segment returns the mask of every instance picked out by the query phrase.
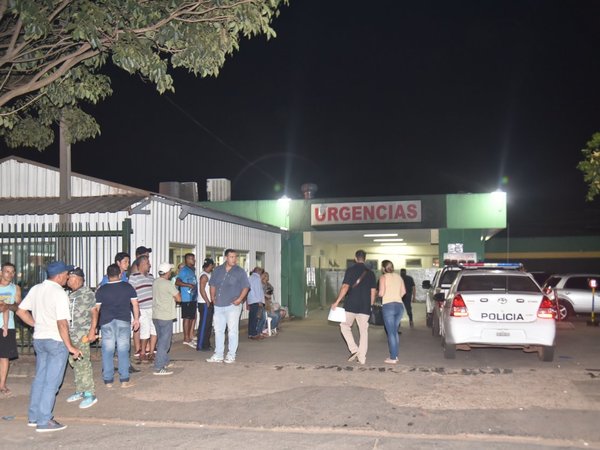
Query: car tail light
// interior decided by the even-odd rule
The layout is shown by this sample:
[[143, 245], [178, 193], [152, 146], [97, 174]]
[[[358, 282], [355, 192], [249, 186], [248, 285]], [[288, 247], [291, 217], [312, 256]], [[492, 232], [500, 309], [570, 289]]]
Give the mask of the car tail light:
[[450, 313], [450, 316], [457, 317], [468, 317], [468, 313], [466, 305], [461, 295], [457, 294], [453, 299]]
[[553, 302], [546, 296], [544, 296], [540, 304], [537, 315], [539, 318], [552, 319], [556, 318], [556, 311]]

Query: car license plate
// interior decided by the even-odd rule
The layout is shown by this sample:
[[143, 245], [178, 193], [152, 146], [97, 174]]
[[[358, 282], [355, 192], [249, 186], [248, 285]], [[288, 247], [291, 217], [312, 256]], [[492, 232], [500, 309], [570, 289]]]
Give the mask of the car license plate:
[[500, 331], [496, 333], [496, 336], [501, 337], [508, 337], [510, 336], [510, 332], [504, 331]]

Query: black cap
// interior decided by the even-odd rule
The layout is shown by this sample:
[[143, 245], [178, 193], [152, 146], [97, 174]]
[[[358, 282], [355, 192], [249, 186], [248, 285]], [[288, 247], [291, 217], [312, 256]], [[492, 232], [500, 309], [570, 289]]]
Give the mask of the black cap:
[[152, 249], [144, 246], [141, 246], [137, 248], [135, 252], [136, 256], [142, 255], [144, 254], [151, 253], [152, 251]]
[[83, 278], [85, 278], [85, 275], [83, 270], [79, 267], [75, 267], [74, 269], [70, 270], [68, 274], [70, 275], [74, 275], [79, 276]]
[[205, 258], [203, 262], [203, 263], [202, 267], [204, 268], [209, 266], [210, 265], [214, 265], [214, 263], [213, 259], [209, 258]]

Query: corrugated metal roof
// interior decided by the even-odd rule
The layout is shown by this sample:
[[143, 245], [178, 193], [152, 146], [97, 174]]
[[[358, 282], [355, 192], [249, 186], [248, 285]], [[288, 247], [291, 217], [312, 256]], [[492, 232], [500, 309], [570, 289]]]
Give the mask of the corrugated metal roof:
[[5, 215], [41, 215], [64, 214], [89, 213], [108, 213], [128, 210], [131, 206], [145, 198], [144, 196], [96, 196], [94, 197], [74, 197], [65, 203], [61, 203], [59, 198], [4, 198], [0, 199], [0, 214]]

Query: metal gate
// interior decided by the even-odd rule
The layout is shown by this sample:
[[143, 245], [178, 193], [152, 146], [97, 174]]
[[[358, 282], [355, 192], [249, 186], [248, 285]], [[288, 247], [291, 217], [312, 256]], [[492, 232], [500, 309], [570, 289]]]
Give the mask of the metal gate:
[[[27, 295], [30, 288], [46, 279], [45, 266], [53, 260], [61, 260], [82, 268], [86, 274], [86, 284], [94, 290], [108, 265], [112, 263], [116, 253], [121, 251], [130, 252], [130, 240], [132, 232], [131, 219], [124, 219], [120, 228], [101, 223], [79, 223], [12, 225], [4, 226], [0, 224], [0, 262], [12, 262], [16, 268], [15, 283], [21, 287], [23, 298]], [[17, 340], [20, 353], [33, 353], [31, 330], [16, 317]]]

